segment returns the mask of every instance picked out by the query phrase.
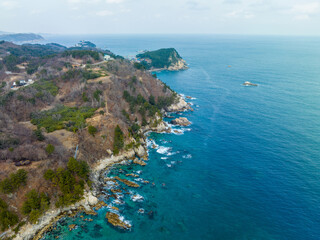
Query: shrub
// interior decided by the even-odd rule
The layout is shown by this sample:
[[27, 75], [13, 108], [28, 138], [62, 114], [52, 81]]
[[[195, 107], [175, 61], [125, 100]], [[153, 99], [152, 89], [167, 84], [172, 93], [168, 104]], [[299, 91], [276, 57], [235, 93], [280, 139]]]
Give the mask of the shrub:
[[102, 91], [101, 90], [97, 90], [93, 93], [93, 97], [98, 101], [100, 100], [100, 95], [102, 95]]
[[12, 193], [18, 189], [21, 185], [25, 185], [27, 180], [27, 173], [24, 169], [20, 169], [15, 173], [11, 173], [8, 178], [6, 178], [0, 182], [0, 191], [5, 194]]
[[95, 51], [87, 50], [67, 50], [61, 55], [65, 57], [68, 56], [72, 56], [74, 58], [82, 58], [88, 56], [92, 57], [95, 60], [99, 60], [100, 58], [99, 52]]
[[113, 151], [116, 156], [119, 152], [124, 146], [124, 138], [123, 133], [120, 127], [119, 126], [118, 124], [115, 129], [114, 138], [114, 149]]
[[56, 204], [57, 207], [66, 206], [74, 203], [80, 200], [83, 195], [84, 187], [84, 181], [88, 182], [90, 169], [88, 164], [84, 161], [78, 161], [71, 157], [68, 162], [67, 169], [59, 168], [55, 171], [51, 170], [47, 170], [44, 175], [44, 178], [51, 181], [55, 186], [59, 187], [61, 193]]
[[40, 128], [44, 127], [47, 132], [52, 132], [56, 130], [64, 129], [75, 132], [79, 129], [85, 127], [85, 119], [89, 118], [94, 115], [96, 108], [84, 107], [79, 108], [75, 107], [60, 106], [53, 109], [36, 113], [31, 114], [31, 123], [38, 126]]
[[33, 132], [38, 141], [44, 141], [45, 139], [44, 134], [43, 136], [42, 132], [40, 128], [37, 129], [33, 131], [35, 132]]
[[56, 96], [58, 94], [59, 90], [59, 89], [55, 83], [51, 80], [41, 80], [37, 81], [33, 84], [27, 87], [37, 89], [38, 93], [42, 93], [44, 91], [49, 92], [52, 96]]
[[29, 216], [29, 220], [33, 223], [35, 223], [44, 211], [46, 211], [49, 207], [50, 202], [50, 198], [44, 193], [39, 193], [34, 189], [29, 192], [28, 192], [26, 196], [27, 198], [23, 204], [22, 209], [22, 213]]
[[156, 104], [155, 99], [153, 95], [150, 95], [149, 98], [149, 102], [151, 105], [155, 105]]
[[13, 226], [18, 223], [19, 219], [17, 215], [8, 210], [8, 206], [4, 200], [0, 199], [0, 225], [1, 231], [4, 231], [10, 227]]
[[55, 148], [52, 144], [48, 144], [46, 148], [46, 151], [48, 155], [50, 155], [54, 152]]
[[97, 128], [96, 128], [93, 126], [89, 126], [88, 129], [89, 134], [91, 134], [92, 136], [96, 136], [95, 135], [97, 132]]
[[89, 100], [89, 99], [86, 94], [85, 92], [83, 93], [82, 94], [82, 99], [84, 102], [88, 102]]

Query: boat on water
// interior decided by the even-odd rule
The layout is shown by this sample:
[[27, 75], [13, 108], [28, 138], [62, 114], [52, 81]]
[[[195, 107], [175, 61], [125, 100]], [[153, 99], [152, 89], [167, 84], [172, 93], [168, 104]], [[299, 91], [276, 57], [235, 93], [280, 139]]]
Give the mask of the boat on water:
[[248, 81], [247, 81], [242, 84], [245, 86], [258, 86], [258, 84], [255, 84]]

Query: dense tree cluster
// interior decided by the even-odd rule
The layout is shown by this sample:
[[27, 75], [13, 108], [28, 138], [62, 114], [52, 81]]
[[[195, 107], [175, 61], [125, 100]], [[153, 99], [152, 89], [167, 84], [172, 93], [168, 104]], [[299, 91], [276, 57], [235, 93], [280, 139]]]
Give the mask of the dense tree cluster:
[[87, 50], [68, 50], [64, 52], [63, 52], [62, 56], [66, 57], [68, 56], [72, 56], [74, 58], [81, 58], [81, 59], [88, 56], [92, 57], [93, 59], [97, 61], [100, 60], [100, 56], [99, 52], [95, 51]]
[[12, 193], [18, 189], [21, 185], [25, 185], [27, 181], [27, 173], [24, 169], [20, 169], [15, 173], [11, 173], [8, 178], [3, 179], [0, 183], [0, 191], [5, 194]]
[[29, 220], [33, 223], [35, 223], [38, 219], [49, 207], [50, 203], [50, 199], [47, 194], [38, 192], [34, 189], [32, 190], [26, 194], [26, 198], [27, 198], [23, 204], [22, 209], [22, 213], [28, 216], [29, 216]]
[[97, 128], [96, 128], [93, 126], [89, 126], [88, 129], [89, 134], [91, 134], [92, 136], [96, 136], [95, 135], [97, 132]]
[[13, 226], [18, 223], [19, 219], [17, 215], [12, 212], [8, 210], [8, 206], [6, 202], [1, 199], [0, 200], [0, 225], [1, 231], [5, 231], [8, 228]]
[[124, 136], [122, 131], [120, 127], [119, 126], [118, 124], [115, 129], [114, 136], [114, 146], [113, 144], [114, 149], [113, 151], [116, 156], [124, 146]]
[[172, 64], [174, 64], [180, 60], [181, 58], [177, 51], [173, 48], [168, 48], [166, 49], [161, 49], [154, 51], [150, 51], [140, 54], [137, 55], [137, 58], [143, 59], [147, 59], [151, 60], [151, 63], [145, 62], [147, 61], [142, 61], [140, 64], [144, 66], [148, 69], [152, 67], [157, 68], [166, 68], [170, 66]]
[[75, 132], [79, 129], [84, 128], [86, 124], [85, 123], [85, 119], [89, 118], [93, 116], [97, 108], [83, 107], [68, 107], [62, 105], [50, 110], [34, 113], [31, 116], [32, 120], [31, 121], [32, 124], [36, 125], [40, 128], [44, 127], [47, 132], [52, 132], [56, 130], [64, 129]]
[[83, 195], [85, 181], [88, 181], [90, 169], [88, 165], [85, 161], [78, 161], [74, 158], [70, 158], [67, 165], [67, 168], [59, 168], [55, 171], [50, 169], [45, 172], [44, 178], [52, 182], [54, 186], [56, 186], [60, 189], [60, 193], [56, 205], [58, 207], [66, 206], [74, 203], [80, 200]]

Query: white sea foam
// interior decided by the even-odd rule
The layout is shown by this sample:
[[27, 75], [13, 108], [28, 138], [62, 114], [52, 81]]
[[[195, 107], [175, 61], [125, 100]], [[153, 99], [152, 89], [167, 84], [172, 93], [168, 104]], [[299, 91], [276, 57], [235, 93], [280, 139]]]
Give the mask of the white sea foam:
[[106, 184], [106, 186], [104, 188], [109, 190], [113, 188], [117, 185], [115, 182], [111, 181], [107, 181]]
[[186, 159], [188, 159], [192, 158], [192, 155], [190, 154], [185, 155], [181, 156]]
[[156, 144], [157, 143], [153, 140], [147, 139], [147, 147], [150, 148], [150, 147], [155, 148], [157, 149], [159, 146], [160, 145]]
[[181, 135], [185, 132], [184, 131], [183, 129], [172, 129], [171, 132], [172, 133], [176, 135]]
[[119, 220], [123, 222], [128, 225], [129, 225], [130, 229], [132, 226], [132, 225], [131, 221], [127, 220], [125, 220], [125, 217], [121, 215], [119, 215]]
[[171, 156], [179, 153], [179, 151], [175, 152], [170, 152], [166, 155], [168, 156]]
[[116, 199], [112, 201], [112, 203], [117, 205], [121, 205], [125, 204], [125, 202], [121, 200], [117, 199]]
[[168, 155], [172, 149], [171, 147], [160, 146], [157, 150], [157, 151], [159, 154]]
[[143, 214], [145, 213], [145, 209], [141, 208], [138, 210], [138, 213]]
[[171, 164], [167, 164], [166, 163], [167, 167], [171, 168], [173, 166]]
[[144, 197], [137, 193], [131, 196], [131, 200], [135, 202], [143, 202], [144, 201]]
[[164, 160], [168, 159], [168, 157], [161, 157], [162, 160]]

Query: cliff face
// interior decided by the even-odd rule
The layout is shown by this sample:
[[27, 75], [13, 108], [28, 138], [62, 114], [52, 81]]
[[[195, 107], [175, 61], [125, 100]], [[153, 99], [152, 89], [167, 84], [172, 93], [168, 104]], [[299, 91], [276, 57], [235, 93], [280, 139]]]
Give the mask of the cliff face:
[[187, 69], [188, 67], [186, 63], [179, 54], [174, 48], [170, 48], [166, 49], [161, 49], [154, 51], [150, 51], [140, 54], [136, 55], [137, 59], [148, 69], [151, 70], [164, 70], [175, 71]]
[[[140, 151], [139, 146], [143, 142], [142, 131], [147, 125], [151, 128], [161, 124], [161, 111], [176, 102], [176, 94], [158, 79], [154, 78], [149, 72], [137, 69], [132, 63], [120, 57], [112, 55], [115, 59], [111, 61], [103, 61], [103, 56], [106, 52], [98, 49], [94, 50], [78, 50], [66, 49], [61, 45], [39, 46], [20, 46], [5, 42], [0, 44], [0, 164], [1, 170], [0, 175], [0, 196], [8, 205], [11, 211], [18, 215], [21, 220], [24, 216], [21, 212], [23, 203], [26, 199], [26, 194], [32, 189], [46, 193], [51, 199], [51, 205], [54, 205], [58, 197], [63, 193], [42, 176], [49, 169], [66, 168], [69, 157], [73, 156], [78, 145], [77, 160], [86, 162], [91, 166], [96, 164], [97, 160], [129, 150]], [[4, 179], [23, 168], [27, 173], [26, 187], [19, 187], [8, 194], [1, 188]]]

